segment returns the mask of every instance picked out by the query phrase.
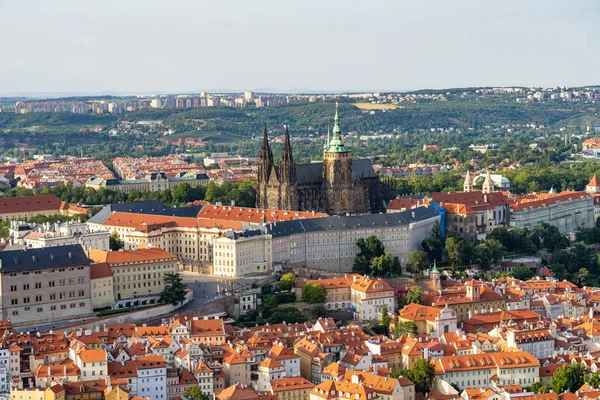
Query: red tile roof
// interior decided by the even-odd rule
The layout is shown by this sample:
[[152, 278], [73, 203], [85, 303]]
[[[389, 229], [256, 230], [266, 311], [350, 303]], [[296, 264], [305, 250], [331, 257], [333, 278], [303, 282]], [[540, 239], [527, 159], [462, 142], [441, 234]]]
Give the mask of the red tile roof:
[[90, 279], [96, 279], [107, 278], [112, 276], [112, 273], [107, 262], [101, 262], [97, 263], [91, 264], [90, 271]]

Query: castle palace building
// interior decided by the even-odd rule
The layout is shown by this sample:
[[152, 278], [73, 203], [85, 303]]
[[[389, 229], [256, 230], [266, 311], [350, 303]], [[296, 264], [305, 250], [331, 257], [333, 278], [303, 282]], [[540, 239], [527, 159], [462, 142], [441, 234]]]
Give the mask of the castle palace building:
[[335, 122], [331, 137], [329, 133], [324, 149], [323, 161], [304, 164], [296, 164], [293, 157], [288, 129], [286, 126], [283, 152], [279, 165], [275, 164], [268, 140], [266, 124], [258, 168], [257, 207], [261, 208], [323, 212], [333, 215], [342, 215], [348, 213], [364, 213], [384, 211], [387, 188], [379, 180], [369, 159], [352, 159], [352, 152], [343, 141], [339, 124], [338, 110], [336, 105]]

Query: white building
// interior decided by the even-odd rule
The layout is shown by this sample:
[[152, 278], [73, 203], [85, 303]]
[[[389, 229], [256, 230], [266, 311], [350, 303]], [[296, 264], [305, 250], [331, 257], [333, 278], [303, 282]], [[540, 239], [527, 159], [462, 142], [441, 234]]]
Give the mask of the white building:
[[10, 235], [16, 243], [21, 244], [29, 248], [43, 248], [67, 245], [81, 244], [86, 253], [91, 249], [109, 250], [109, 231], [90, 232], [87, 225], [83, 223], [68, 222], [51, 224], [32, 224], [20, 221], [11, 221]]
[[403, 264], [407, 262], [408, 255], [411, 251], [421, 248], [421, 243], [429, 234], [436, 221], [440, 222], [440, 214], [431, 207], [419, 207], [402, 212], [349, 216], [338, 216], [301, 220], [285, 221], [267, 224], [267, 232], [272, 235], [273, 263], [284, 263], [342, 272], [350, 272], [359, 249], [355, 244], [360, 237], [366, 240], [369, 236], [376, 236], [384, 244], [386, 252], [398, 257]]
[[81, 381], [103, 379], [108, 375], [107, 368], [107, 356], [104, 349], [89, 349], [83, 348], [75, 353], [73, 358], [76, 365], [80, 368], [81, 374]]
[[272, 272], [272, 252], [271, 235], [265, 234], [260, 230], [250, 230], [240, 233], [229, 230], [223, 236], [219, 237], [213, 241], [213, 262], [215, 275], [231, 277], [239, 277], [254, 274], [266, 274]]
[[167, 400], [167, 381], [166, 366], [165, 362], [161, 356], [144, 356], [142, 357], [137, 357], [135, 360], [137, 367], [137, 395], [141, 397], [148, 398], [155, 400]]
[[531, 230], [536, 226], [546, 223], [557, 227], [560, 233], [564, 234], [577, 231], [583, 228], [590, 228], [594, 226], [595, 221], [594, 204], [594, 200], [592, 196], [584, 192], [566, 192], [556, 195], [543, 198], [527, 199], [519, 199], [515, 202], [510, 202], [510, 227], [513, 228], [519, 227]]
[[550, 357], [554, 354], [555, 339], [551, 332], [546, 329], [540, 329], [538, 330], [532, 330], [522, 331], [508, 330], [506, 333], [506, 343], [509, 348], [515, 348], [528, 353], [539, 359]]
[[285, 377], [295, 377], [300, 376], [300, 357], [292, 350], [280, 344], [272, 346], [271, 350], [266, 354], [266, 358], [272, 359], [280, 363], [284, 366]]
[[435, 373], [436, 379], [434, 383], [436, 389], [446, 392], [453, 392], [452, 384], [462, 388], [485, 388], [495, 385], [511, 385], [516, 384], [527, 386], [539, 381], [539, 371], [540, 365], [539, 360], [529, 353], [521, 351], [513, 352], [498, 352], [440, 357], [435, 363]]
[[10, 352], [7, 346], [0, 349], [0, 396], [4, 394], [8, 394], [10, 391], [10, 379], [9, 375], [10, 365]]

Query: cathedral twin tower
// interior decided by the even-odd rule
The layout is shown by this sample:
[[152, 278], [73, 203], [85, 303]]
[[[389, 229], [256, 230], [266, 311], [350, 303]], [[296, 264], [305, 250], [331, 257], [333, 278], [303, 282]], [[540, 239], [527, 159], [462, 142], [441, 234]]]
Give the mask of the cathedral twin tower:
[[324, 149], [323, 161], [304, 164], [296, 164], [293, 157], [288, 127], [286, 125], [282, 158], [276, 166], [268, 140], [266, 124], [264, 131], [263, 140], [258, 167], [257, 204], [258, 208], [324, 212], [333, 215], [341, 215], [349, 213], [362, 213], [379, 211], [384, 208], [384, 192], [369, 160], [363, 159], [352, 160], [352, 153], [342, 140], [340, 125], [337, 103], [332, 136], [328, 136]]

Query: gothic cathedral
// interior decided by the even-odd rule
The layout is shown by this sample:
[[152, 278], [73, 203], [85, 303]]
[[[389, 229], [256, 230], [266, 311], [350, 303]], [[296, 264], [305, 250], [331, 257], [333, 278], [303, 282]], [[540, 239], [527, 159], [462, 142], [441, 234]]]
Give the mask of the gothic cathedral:
[[305, 164], [295, 164], [293, 157], [288, 129], [286, 125], [283, 152], [279, 165], [275, 164], [272, 152], [268, 141], [266, 124], [258, 167], [257, 208], [280, 209], [296, 211], [306, 211], [325, 212], [331, 215], [342, 215], [348, 213], [363, 213], [384, 211], [386, 188], [381, 184], [368, 159], [352, 159], [352, 153], [343, 141], [339, 124], [338, 108], [336, 103], [335, 120], [331, 138], [329, 134], [324, 149], [323, 161]]

